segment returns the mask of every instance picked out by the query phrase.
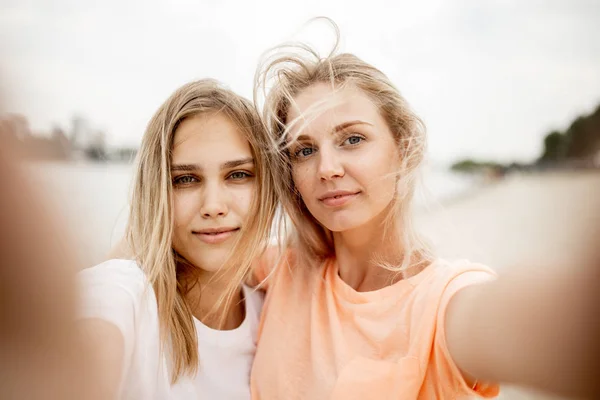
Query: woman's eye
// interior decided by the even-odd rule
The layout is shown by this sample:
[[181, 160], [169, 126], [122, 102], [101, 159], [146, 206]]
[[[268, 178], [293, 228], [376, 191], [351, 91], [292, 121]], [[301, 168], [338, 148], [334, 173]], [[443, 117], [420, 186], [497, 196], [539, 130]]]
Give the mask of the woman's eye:
[[175, 184], [180, 185], [184, 185], [193, 183], [197, 181], [198, 180], [194, 177], [190, 175], [183, 175], [185, 176], [180, 176], [175, 178], [174, 181]]
[[314, 151], [314, 149], [310, 147], [303, 147], [295, 152], [296, 157], [307, 157], [311, 155]]
[[241, 180], [252, 176], [248, 173], [244, 171], [237, 171], [232, 173], [229, 176], [230, 179], [237, 180]]
[[348, 137], [344, 142], [345, 144], [354, 145], [358, 144], [365, 139], [359, 136], [350, 136], [352, 137]]

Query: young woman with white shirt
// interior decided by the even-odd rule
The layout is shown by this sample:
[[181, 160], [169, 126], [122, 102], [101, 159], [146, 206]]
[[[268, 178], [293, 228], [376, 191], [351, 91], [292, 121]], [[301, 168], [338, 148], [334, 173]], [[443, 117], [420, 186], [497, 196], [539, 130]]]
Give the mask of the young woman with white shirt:
[[267, 241], [276, 203], [270, 164], [266, 152], [268, 140], [259, 118], [251, 103], [212, 80], [202, 80], [182, 86], [159, 108], [147, 127], [138, 156], [126, 236], [129, 255], [126, 259], [112, 259], [80, 273], [83, 299], [80, 324], [87, 339], [95, 345], [105, 398], [132, 399], [248, 399], [250, 367], [254, 356], [257, 329], [262, 300], [261, 294], [243, 285], [253, 260], [259, 255]]

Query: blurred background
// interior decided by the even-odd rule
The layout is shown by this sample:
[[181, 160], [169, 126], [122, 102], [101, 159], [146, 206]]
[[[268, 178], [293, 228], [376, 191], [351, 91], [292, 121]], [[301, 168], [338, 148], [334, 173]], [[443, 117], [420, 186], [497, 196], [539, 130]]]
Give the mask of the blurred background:
[[[263, 51], [291, 38], [307, 41], [326, 53], [333, 43], [332, 31], [318, 24], [302, 28], [310, 18], [321, 15], [329, 16], [341, 27], [342, 51], [352, 52], [381, 69], [389, 76], [428, 126], [429, 150], [417, 199], [417, 222], [442, 256], [466, 258], [486, 263], [501, 271], [505, 266], [573, 263], [572, 255], [600, 237], [597, 208], [600, 195], [600, 2], [593, 0], [499, 1], [461, 0], [383, 1], [356, 2], [303, 0], [284, 4], [280, 1], [120, 0], [3, 0], [0, 4], [0, 52], [3, 56], [1, 91], [7, 98], [1, 122], [13, 126], [11, 139], [29, 161], [31, 178], [51, 188], [50, 199], [61, 210], [65, 228], [73, 232], [81, 268], [98, 263], [123, 233], [133, 161], [148, 119], [173, 90], [190, 80], [207, 77], [219, 79], [244, 96], [251, 98], [254, 71]], [[501, 397], [507, 399], [539, 398], [534, 394], [509, 388]]]

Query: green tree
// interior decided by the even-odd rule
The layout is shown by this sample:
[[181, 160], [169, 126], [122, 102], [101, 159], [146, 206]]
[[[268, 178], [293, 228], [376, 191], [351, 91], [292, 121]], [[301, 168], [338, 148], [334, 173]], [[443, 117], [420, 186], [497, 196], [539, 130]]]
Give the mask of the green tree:
[[540, 162], [558, 162], [564, 160], [566, 153], [567, 147], [567, 137], [563, 134], [557, 131], [553, 131], [547, 135], [544, 140], [544, 148], [542, 156], [540, 158]]

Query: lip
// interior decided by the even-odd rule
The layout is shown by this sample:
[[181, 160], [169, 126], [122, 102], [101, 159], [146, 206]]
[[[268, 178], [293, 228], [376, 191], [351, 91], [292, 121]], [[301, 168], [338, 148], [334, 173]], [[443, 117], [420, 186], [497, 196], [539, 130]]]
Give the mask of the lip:
[[219, 244], [225, 241], [235, 234], [241, 228], [231, 227], [223, 227], [219, 228], [211, 228], [203, 229], [198, 231], [194, 231], [193, 234], [199, 238], [199, 239], [208, 244]]
[[336, 191], [331, 191], [326, 193], [318, 199], [325, 205], [331, 207], [338, 207], [342, 206], [346, 204], [358, 196], [362, 191], [351, 191], [340, 190]]

